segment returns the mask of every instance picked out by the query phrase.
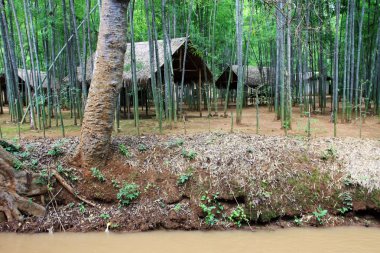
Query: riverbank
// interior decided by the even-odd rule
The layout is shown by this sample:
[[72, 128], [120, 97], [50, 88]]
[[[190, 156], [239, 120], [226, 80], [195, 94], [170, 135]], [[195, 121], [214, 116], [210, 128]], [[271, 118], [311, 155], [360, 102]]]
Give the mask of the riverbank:
[[[380, 208], [380, 141], [372, 140], [319, 138], [310, 140], [300, 137], [267, 137], [255, 135], [214, 133], [205, 134], [165, 136], [118, 137], [113, 140], [110, 158], [106, 167], [87, 170], [71, 160], [78, 142], [78, 138], [25, 140], [21, 142], [21, 148], [16, 154], [30, 170], [40, 173], [38, 183], [47, 184], [50, 191], [46, 196], [33, 197], [32, 200], [47, 206], [47, 214], [43, 217], [30, 217], [21, 222], [0, 222], [0, 231], [35, 232], [47, 232], [52, 226], [54, 231], [104, 231], [107, 222], [111, 231], [142, 231], [162, 229], [196, 230], [254, 229], [258, 227], [323, 226], [354, 225], [379, 226]], [[95, 203], [93, 207], [79, 201], [55, 180], [51, 173], [58, 173], [74, 188], [77, 195]]]

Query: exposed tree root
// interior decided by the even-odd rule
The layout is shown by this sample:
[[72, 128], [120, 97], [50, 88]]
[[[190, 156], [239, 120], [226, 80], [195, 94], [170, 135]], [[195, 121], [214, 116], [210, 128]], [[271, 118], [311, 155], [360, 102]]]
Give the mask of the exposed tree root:
[[[18, 194], [23, 192], [26, 196], [30, 196], [29, 191], [31, 185], [28, 179], [22, 180], [19, 178], [31, 178], [30, 174], [24, 173], [19, 173], [17, 177], [14, 170], [7, 161], [14, 161], [11, 154], [7, 154], [7, 152], [0, 147], [0, 212], [3, 212], [7, 221], [20, 220], [24, 217], [22, 214], [26, 214], [34, 216], [41, 216], [45, 214], [45, 208], [40, 205], [35, 203], [29, 199], [21, 196]], [[37, 193], [41, 194], [44, 192], [44, 188], [38, 189], [34, 188], [32, 191], [32, 195]], [[7, 156], [3, 156], [4, 153]]]
[[79, 196], [75, 191], [66, 181], [55, 169], [52, 169], [54, 176], [61, 185], [71, 194], [76, 198], [85, 203], [91, 206], [96, 207], [96, 204], [88, 200], [83, 197]]

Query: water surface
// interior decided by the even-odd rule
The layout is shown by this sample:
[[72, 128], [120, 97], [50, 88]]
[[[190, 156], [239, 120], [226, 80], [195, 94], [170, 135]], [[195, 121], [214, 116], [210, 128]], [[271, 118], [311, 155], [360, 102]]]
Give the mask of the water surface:
[[0, 234], [0, 253], [70, 253], [74, 252], [87, 253], [107, 252], [114, 253], [118, 252], [145, 253], [167, 253], [171, 252], [186, 253], [198, 253], [202, 252], [213, 253], [251, 253], [262, 252], [269, 253], [280, 252], [341, 253], [365, 253], [380, 253], [380, 228], [350, 227], [341, 227], [339, 228], [297, 228], [269, 231], [245, 232], [239, 231], [217, 232], [186, 232], [176, 231], [170, 232], [162, 231], [139, 233], [124, 233], [120, 234], [114, 233], [57, 233], [52, 235], [46, 234]]

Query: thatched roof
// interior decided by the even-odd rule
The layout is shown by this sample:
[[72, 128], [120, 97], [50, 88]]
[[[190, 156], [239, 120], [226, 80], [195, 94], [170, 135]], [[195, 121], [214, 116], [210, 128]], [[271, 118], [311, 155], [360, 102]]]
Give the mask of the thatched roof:
[[[149, 42], [135, 42], [136, 66], [137, 81], [139, 85], [144, 85], [148, 83], [151, 77], [150, 66]], [[202, 70], [201, 77], [203, 81], [206, 79], [210, 81], [212, 80], [212, 73], [200, 57], [193, 53], [190, 40], [188, 44], [186, 67], [185, 77], [188, 81], [191, 76], [191, 80], [198, 80], [199, 74], [196, 69], [197, 68]], [[173, 68], [175, 76], [175, 81], [178, 81], [176, 77], [176, 71], [178, 72], [182, 71], [182, 68], [176, 60], [183, 57], [180, 53], [184, 52], [184, 46], [187, 38], [173, 38], [171, 41], [171, 50], [173, 61]], [[123, 81], [126, 86], [132, 83], [131, 63], [131, 44], [128, 42], [125, 57], [125, 62], [123, 76]], [[160, 67], [162, 72], [164, 64], [164, 48], [162, 39], [157, 41]], [[86, 81], [90, 83], [93, 73], [93, 67], [91, 63], [91, 58], [88, 58], [86, 66]], [[82, 82], [81, 68], [77, 68], [77, 75], [78, 81]], [[155, 64], [154, 69], [157, 73], [157, 67]], [[93, 56], [96, 62], [96, 53]]]
[[[20, 79], [24, 82], [26, 82], [26, 75], [28, 75], [29, 79], [30, 86], [34, 89], [37, 83], [38, 73], [39, 72], [35, 71], [22, 69], [18, 69], [18, 75]], [[47, 88], [48, 84], [48, 80], [46, 72], [44, 72], [40, 71], [41, 82], [43, 80], [42, 86], [43, 88]], [[50, 85], [52, 90], [54, 86], [54, 80], [52, 80]], [[55, 81], [56, 86], [57, 84], [57, 89], [59, 89], [59, 82]]]
[[[34, 89], [36, 85], [37, 76], [37, 71], [36, 71], [21, 69], [19, 67], [18, 72], [19, 83], [21, 82], [25, 83], [26, 82], [27, 74], [29, 78], [29, 83], [32, 88], [33, 89]], [[41, 80], [44, 80], [42, 84], [42, 86], [43, 88], [47, 88], [48, 84], [48, 80], [47, 77], [46, 72], [40, 71], [40, 74]], [[5, 85], [6, 81], [6, 78], [4, 73], [0, 73], [0, 83]], [[59, 82], [56, 81], [57, 89], [59, 89]], [[54, 84], [52, 80], [51, 85], [51, 87], [52, 89]]]
[[[249, 67], [242, 66], [244, 67], [244, 71], [243, 73], [245, 81], [245, 85], [249, 86], [250, 87], [254, 87], [265, 84], [268, 80], [269, 73], [269, 68], [265, 67], [263, 67], [261, 71], [262, 75], [260, 74], [260, 70], [258, 67], [248, 66]], [[216, 81], [216, 86], [219, 88], [226, 88], [228, 83], [229, 76], [230, 70], [231, 68], [231, 76], [230, 89], [235, 89], [237, 88], [238, 66], [239, 65], [232, 65], [232, 68], [229, 66], [225, 69]]]
[[[321, 78], [321, 76], [319, 72], [306, 72], [304, 73], [300, 73], [298, 74], [298, 78], [301, 78], [301, 76], [304, 81], [313, 81], [320, 80]], [[325, 74], [324, 77], [326, 81], [331, 81], [332, 79], [332, 77], [328, 75]]]

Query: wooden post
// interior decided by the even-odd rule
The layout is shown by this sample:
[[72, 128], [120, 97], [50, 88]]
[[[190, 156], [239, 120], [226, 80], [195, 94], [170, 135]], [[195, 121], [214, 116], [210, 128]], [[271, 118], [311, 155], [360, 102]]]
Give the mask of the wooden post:
[[202, 86], [201, 71], [201, 69], [199, 69], [199, 87], [198, 91], [199, 101], [199, 107], [200, 117], [202, 117], [202, 109], [201, 105], [202, 101], [202, 94], [201, 90]]

